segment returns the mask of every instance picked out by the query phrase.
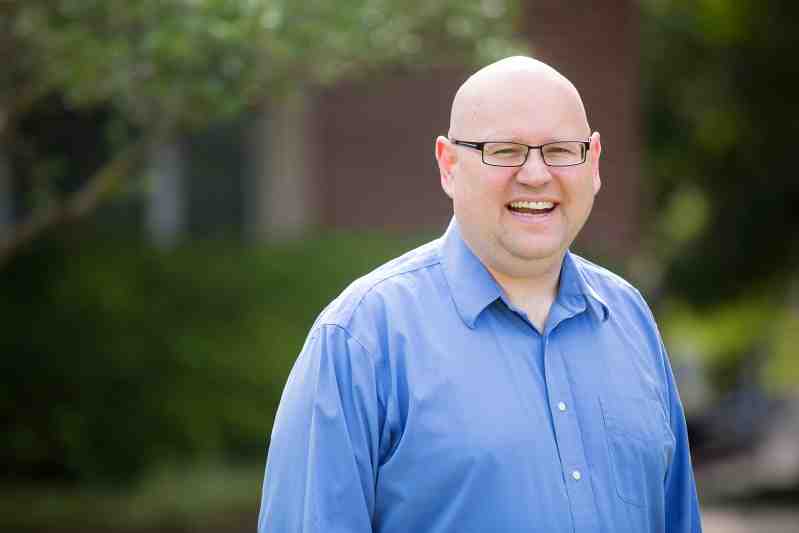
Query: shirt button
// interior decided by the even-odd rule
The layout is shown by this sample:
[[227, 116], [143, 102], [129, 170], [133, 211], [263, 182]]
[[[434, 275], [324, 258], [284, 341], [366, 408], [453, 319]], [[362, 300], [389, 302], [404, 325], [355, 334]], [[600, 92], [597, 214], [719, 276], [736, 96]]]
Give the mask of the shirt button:
[[565, 403], [561, 401], [557, 405], [558, 410], [562, 412], [565, 412], [567, 408]]
[[579, 470], [575, 470], [572, 472], [572, 476], [574, 480], [579, 481], [581, 478], [581, 473]]

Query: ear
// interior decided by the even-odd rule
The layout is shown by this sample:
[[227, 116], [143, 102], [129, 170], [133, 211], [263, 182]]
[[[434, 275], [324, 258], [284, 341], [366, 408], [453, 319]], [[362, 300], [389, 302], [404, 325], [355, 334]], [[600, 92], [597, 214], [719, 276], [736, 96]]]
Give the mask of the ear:
[[438, 163], [440, 174], [441, 186], [447, 195], [452, 199], [454, 192], [454, 168], [457, 162], [457, 153], [451, 142], [445, 136], [438, 136], [435, 143], [435, 156]]
[[601, 180], [599, 170], [599, 163], [601, 152], [601, 144], [599, 132], [594, 132], [591, 137], [590, 141], [589, 156], [590, 161], [592, 178], [594, 195], [598, 193], [601, 187]]

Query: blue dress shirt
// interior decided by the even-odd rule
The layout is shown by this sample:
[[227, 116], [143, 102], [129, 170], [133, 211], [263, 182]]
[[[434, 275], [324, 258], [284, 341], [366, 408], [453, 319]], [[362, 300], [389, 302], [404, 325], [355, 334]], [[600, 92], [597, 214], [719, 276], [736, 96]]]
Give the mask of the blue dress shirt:
[[288, 378], [271, 436], [258, 527], [259, 533], [310, 532], [448, 533], [489, 532], [596, 533], [699, 532], [701, 527], [683, 412], [668, 359], [652, 315], [638, 291], [621, 278], [569, 252], [564, 259], [557, 296], [541, 333], [508, 299], [488, 271], [463, 241], [454, 220], [446, 234], [355, 281], [318, 317]]

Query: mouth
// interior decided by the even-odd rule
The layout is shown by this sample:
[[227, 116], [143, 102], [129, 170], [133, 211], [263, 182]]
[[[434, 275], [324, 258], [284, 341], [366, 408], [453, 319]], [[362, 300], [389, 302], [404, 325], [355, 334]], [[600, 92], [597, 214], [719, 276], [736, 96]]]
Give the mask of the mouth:
[[515, 201], [506, 204], [506, 208], [513, 213], [526, 216], [545, 215], [551, 213], [559, 205], [550, 201]]

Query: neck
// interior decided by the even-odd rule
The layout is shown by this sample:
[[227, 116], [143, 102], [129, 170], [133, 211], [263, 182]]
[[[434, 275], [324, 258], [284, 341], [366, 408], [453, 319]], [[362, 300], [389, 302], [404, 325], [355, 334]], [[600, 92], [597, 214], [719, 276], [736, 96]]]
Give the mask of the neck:
[[511, 303], [516, 307], [522, 310], [527, 314], [530, 321], [542, 332], [552, 304], [556, 299], [562, 262], [562, 258], [558, 261], [545, 266], [530, 275], [518, 277], [507, 274], [489, 267], [490, 272], [505, 292]]

